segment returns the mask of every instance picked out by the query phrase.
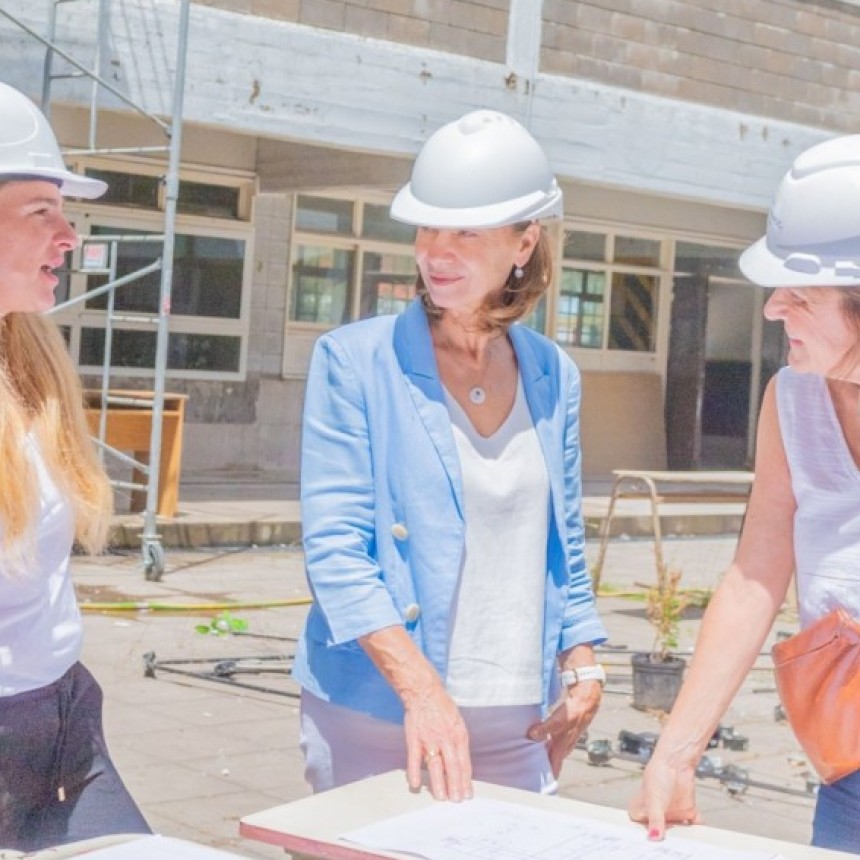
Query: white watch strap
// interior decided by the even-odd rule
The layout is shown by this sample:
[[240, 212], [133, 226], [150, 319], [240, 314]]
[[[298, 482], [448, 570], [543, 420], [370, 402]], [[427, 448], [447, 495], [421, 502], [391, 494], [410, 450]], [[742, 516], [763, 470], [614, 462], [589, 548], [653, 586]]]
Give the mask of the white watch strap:
[[566, 670], [561, 673], [561, 682], [566, 687], [574, 686], [582, 681], [595, 680], [599, 682], [602, 688], [606, 681], [606, 674], [603, 666], [599, 664], [598, 665], [571, 668]]

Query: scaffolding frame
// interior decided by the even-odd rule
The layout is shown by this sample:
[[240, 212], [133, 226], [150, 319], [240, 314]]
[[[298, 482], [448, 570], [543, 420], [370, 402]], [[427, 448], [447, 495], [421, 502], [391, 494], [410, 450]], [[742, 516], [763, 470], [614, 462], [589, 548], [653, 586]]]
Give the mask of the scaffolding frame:
[[[110, 0], [98, 0], [96, 44], [93, 65], [88, 67], [58, 45], [57, 28], [59, 7], [83, 0], [46, 0], [48, 7], [48, 33], [44, 37], [2, 7], [0, 14], [22, 30], [45, 48], [41, 102], [42, 111], [50, 118], [54, 81], [83, 77], [91, 82], [88, 147], [65, 151], [67, 155], [91, 155], [167, 153], [163, 235], [145, 237], [146, 241], [159, 241], [162, 245], [161, 256], [156, 262], [121, 277], [116, 277], [118, 246], [121, 242], [140, 241], [144, 237], [123, 235], [84, 238], [84, 243], [108, 244], [110, 249], [108, 267], [79, 270], [84, 275], [107, 275], [108, 282], [56, 306], [51, 313], [105, 294], [109, 297], [106, 319], [98, 438], [96, 442], [102, 459], [107, 454], [134, 468], [146, 478], [146, 485], [113, 480], [115, 488], [145, 490], [146, 497], [141, 538], [142, 560], [146, 579], [159, 580], [164, 572], [165, 556], [157, 524], [159, 466], [161, 455], [176, 225], [190, 6], [190, 0], [180, 0], [172, 107], [167, 122], [150, 112], [101, 76], [102, 55], [109, 30]], [[113, 311], [116, 290], [158, 270], [160, 274], [157, 316], [141, 315], [136, 321], [149, 321], [156, 327], [153, 398], [118, 397], [109, 395], [113, 323], [129, 319], [127, 315], [118, 315]], [[164, 146], [99, 148], [98, 141], [99, 97], [102, 89], [110, 93], [135, 112], [156, 125], [168, 139]], [[107, 445], [105, 441], [108, 408], [112, 405], [151, 406], [152, 416], [149, 463], [142, 463]], [[55, 57], [60, 57], [73, 71], [57, 73], [54, 69]]]

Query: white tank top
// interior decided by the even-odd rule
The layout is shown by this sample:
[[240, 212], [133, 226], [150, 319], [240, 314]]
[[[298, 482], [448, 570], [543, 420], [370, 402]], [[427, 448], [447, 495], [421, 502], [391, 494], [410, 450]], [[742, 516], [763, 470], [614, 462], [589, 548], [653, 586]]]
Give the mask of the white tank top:
[[32, 560], [32, 570], [17, 573], [9, 569], [8, 559], [0, 558], [0, 696], [7, 696], [41, 687], [56, 681], [79, 659], [82, 643], [82, 622], [69, 572], [70, 556], [75, 527], [72, 509], [47, 472], [35, 442], [28, 438], [28, 449], [37, 472], [40, 486], [40, 510], [35, 551]]
[[840, 605], [860, 619], [860, 472], [854, 462], [838, 420], [826, 381], [820, 375], [796, 373], [789, 368], [782, 368], [777, 377], [777, 401], [780, 429], [788, 461], [797, 508], [794, 524], [794, 546], [801, 627], [805, 627]]
[[495, 434], [486, 438], [477, 433], [459, 403], [445, 391], [463, 478], [466, 529], [464, 554], [452, 625], [446, 687], [456, 703], [467, 707], [527, 705], [542, 701], [542, 647], [549, 507], [549, 481], [545, 462], [520, 380], [512, 412]]

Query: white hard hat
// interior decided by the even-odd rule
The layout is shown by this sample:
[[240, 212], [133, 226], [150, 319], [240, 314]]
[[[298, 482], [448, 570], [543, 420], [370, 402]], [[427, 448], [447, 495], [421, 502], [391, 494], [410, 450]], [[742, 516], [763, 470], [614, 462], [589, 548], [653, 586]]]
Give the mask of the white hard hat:
[[817, 144], [798, 156], [780, 184], [768, 217], [766, 235], [743, 252], [738, 263], [744, 275], [756, 284], [769, 287], [840, 286], [860, 286], [860, 135], [848, 135]]
[[31, 100], [14, 88], [0, 82], [0, 181], [7, 179], [43, 179], [58, 183], [63, 195], [91, 199], [99, 197], [107, 190], [107, 183], [73, 173], [66, 168], [55, 136], [46, 118]]
[[391, 217], [395, 220], [419, 226], [445, 228], [490, 228], [543, 218], [557, 218], [563, 215], [562, 195], [543, 150], [528, 131], [510, 116], [494, 111], [477, 109], [437, 130], [425, 143], [414, 164], [410, 182], [399, 191], [391, 206]]

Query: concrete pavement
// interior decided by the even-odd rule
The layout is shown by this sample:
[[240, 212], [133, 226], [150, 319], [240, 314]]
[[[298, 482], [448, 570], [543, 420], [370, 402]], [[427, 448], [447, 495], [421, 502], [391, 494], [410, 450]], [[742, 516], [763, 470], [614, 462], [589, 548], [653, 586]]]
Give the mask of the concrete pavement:
[[[136, 551], [74, 561], [74, 579], [86, 611], [86, 662], [106, 689], [106, 730], [113, 755], [128, 785], [155, 830], [256, 858], [284, 857], [278, 849], [240, 839], [237, 830], [240, 816], [306, 795], [298, 739], [296, 688], [282, 670], [287, 666], [307, 605], [281, 605], [307, 596], [300, 550], [268, 547], [259, 549], [168, 550], [166, 571], [161, 582], [145, 581]], [[614, 539], [609, 547], [603, 579], [608, 595], [598, 599], [611, 639], [601, 656], [610, 673], [604, 703], [591, 729], [590, 740], [607, 739], [616, 749], [619, 731], [659, 732], [659, 717], [631, 708], [629, 653], [650, 647], [651, 635], [642, 600], [618, 595], [638, 591], [633, 583], [654, 581], [653, 543], [644, 539]], [[767, 658], [762, 658], [723, 721], [750, 740], [747, 751], [712, 750], [720, 764], [735, 763], [749, 770], [751, 780], [804, 792], [806, 764], [785, 724], [774, 721], [775, 696]], [[701, 782], [699, 799], [709, 824], [799, 842], [808, 842], [813, 795], [796, 796], [770, 788], [753, 788], [734, 796], [714, 780]], [[615, 759], [603, 767], [592, 766], [584, 750], [575, 750], [561, 777], [562, 795], [618, 807], [625, 807], [642, 770], [638, 763]], [[732, 556], [734, 536], [668, 539], [664, 548], [667, 560], [683, 569], [685, 586], [711, 588]], [[202, 635], [194, 627], [212, 624], [222, 604], [246, 604], [231, 613], [248, 624], [246, 635]], [[187, 614], [159, 609], [115, 610], [103, 605], [129, 601], [140, 604], [190, 604], [200, 608]], [[253, 670], [223, 684], [203, 676], [219, 662]], [[692, 648], [700, 613], [692, 610], [682, 624], [681, 651]], [[144, 677], [144, 654], [155, 654], [154, 677]], [[789, 614], [779, 619], [775, 629], [796, 630], [796, 620]], [[586, 552], [593, 563], [598, 545], [590, 539]], [[265, 687], [266, 691], [244, 688], [240, 683]]]

